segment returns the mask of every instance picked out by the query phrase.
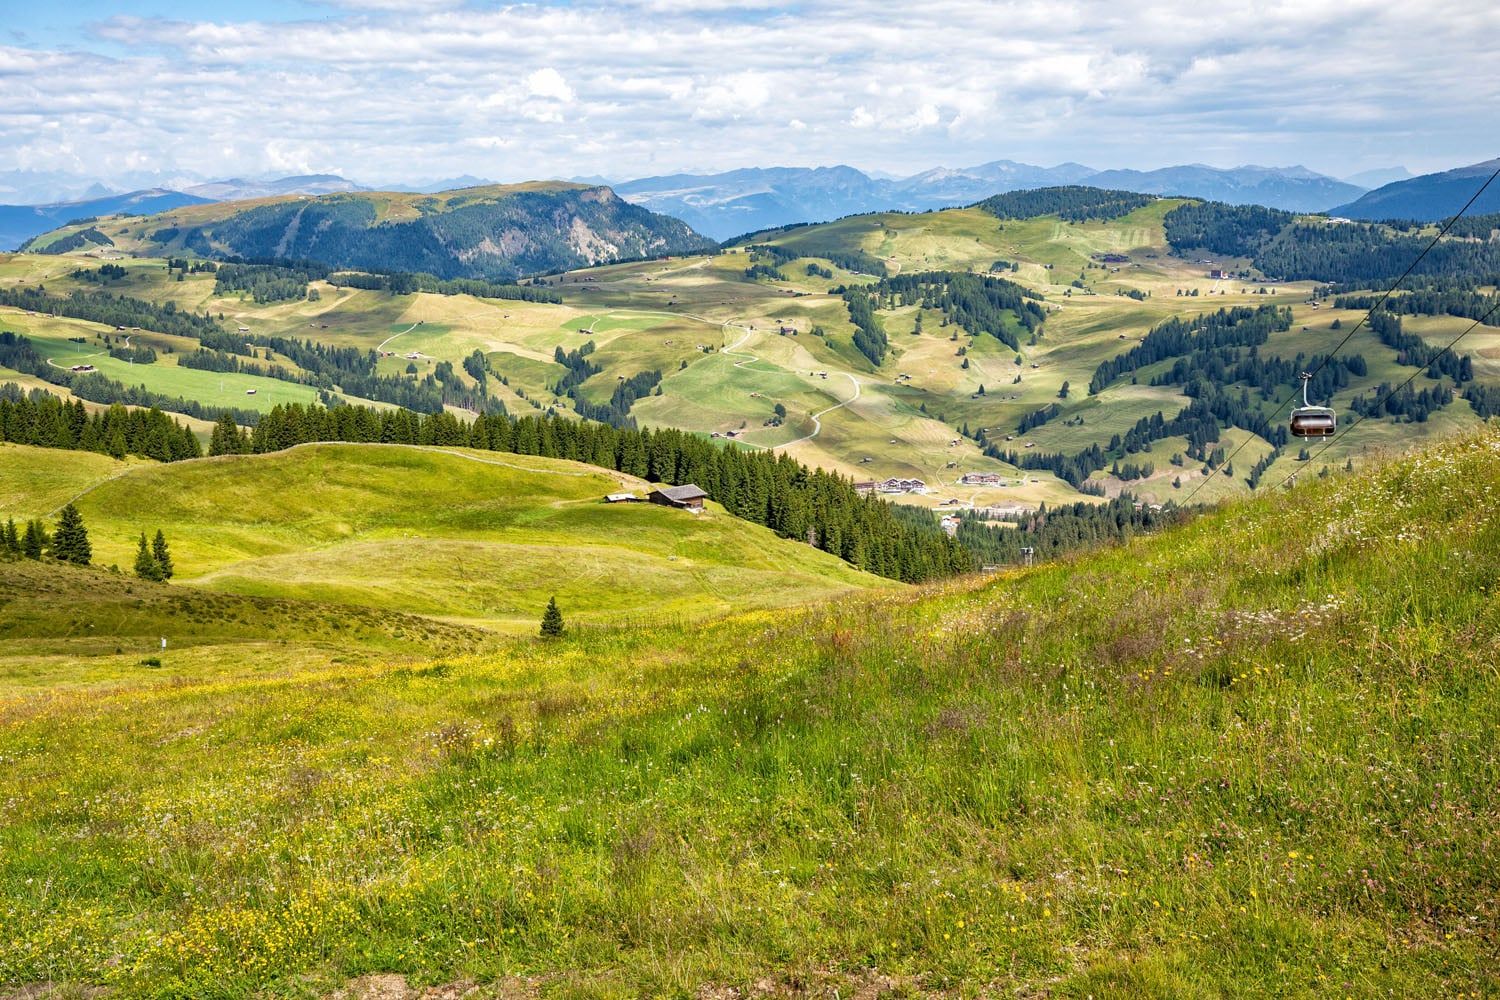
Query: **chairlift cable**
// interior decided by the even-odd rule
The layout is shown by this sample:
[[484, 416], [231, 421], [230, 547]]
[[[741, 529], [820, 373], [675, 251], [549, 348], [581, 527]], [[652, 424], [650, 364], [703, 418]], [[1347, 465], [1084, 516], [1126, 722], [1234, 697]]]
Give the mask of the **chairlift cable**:
[[[1382, 307], [1389, 298], [1411, 274], [1428, 253], [1472, 206], [1496, 178], [1500, 176], [1500, 167], [1496, 168], [1459, 211], [1444, 222], [1439, 231], [1417, 256], [1397, 280], [1381, 296], [1350, 331], [1308, 374], [1309, 379], [1317, 374], [1349, 341], [1367, 322], [1374, 312]], [[1221, 464], [1212, 468], [1179, 506], [1187, 506], [1193, 499], [1221, 469], [1230, 465], [1238, 454], [1256, 435], [1252, 432], [1247, 432], [1247, 436]], [[1280, 400], [1273, 411], [1272, 419], [1278, 419], [1295, 393], [1295, 389]], [[1307, 383], [1303, 382], [1304, 394]]]

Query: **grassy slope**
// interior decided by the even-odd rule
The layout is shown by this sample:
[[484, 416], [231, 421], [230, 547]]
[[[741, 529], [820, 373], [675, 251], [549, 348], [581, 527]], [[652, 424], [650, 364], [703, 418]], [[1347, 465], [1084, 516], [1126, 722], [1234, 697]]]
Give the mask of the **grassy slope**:
[[1, 696], [0, 980], [115, 983], [128, 995], [307, 996], [369, 971], [399, 971], [422, 983], [521, 975], [548, 996], [730, 995], [714, 987], [784, 993], [1111, 996], [1483, 996], [1500, 989], [1496, 900], [1500, 693], [1494, 651], [1500, 638], [1500, 437], [1491, 430], [1360, 478], [1338, 476], [1227, 509], [1159, 538], [966, 587], [843, 601], [827, 609], [740, 617], [709, 626], [518, 643], [497, 655], [448, 659], [423, 668], [293, 668], [274, 676], [181, 682], [147, 672], [80, 691]]
[[[95, 455], [11, 447], [0, 453], [0, 495], [16, 518], [45, 515], [74, 495], [92, 534], [95, 563], [131, 568], [138, 534], [163, 529], [172, 544], [178, 582], [241, 595], [335, 602], [529, 632], [552, 594], [578, 623], [631, 618], [699, 618], [740, 608], [771, 607], [824, 597], [855, 587], [886, 585], [832, 557], [715, 510], [699, 517], [651, 505], [603, 505], [600, 497], [621, 488], [621, 477], [576, 463], [484, 452], [371, 445], [319, 445], [268, 455], [124, 466]], [[643, 495], [646, 485], [632, 480], [628, 486]]]

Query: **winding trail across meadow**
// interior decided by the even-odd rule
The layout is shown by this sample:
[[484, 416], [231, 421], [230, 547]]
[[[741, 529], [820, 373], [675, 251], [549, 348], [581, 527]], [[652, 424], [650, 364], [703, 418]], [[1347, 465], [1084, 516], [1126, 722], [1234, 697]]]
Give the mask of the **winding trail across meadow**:
[[851, 374], [847, 372], [842, 372], [851, 382], [854, 388], [853, 396], [810, 415], [815, 427], [812, 432], [802, 437], [773, 447], [784, 448], [799, 444], [817, 437], [821, 430], [821, 416], [851, 404], [860, 398], [861, 392], [861, 383]]
[[[852, 396], [822, 410], [810, 414], [814, 427], [810, 433], [794, 440], [775, 445], [767, 446], [771, 450], [785, 448], [811, 440], [817, 437], [822, 428], [820, 417], [854, 402], [861, 396], [861, 384], [853, 374], [846, 372], [839, 372], [851, 381], [854, 391]], [[726, 321], [721, 325], [726, 328], [731, 327], [744, 331], [743, 335], [732, 345], [721, 349], [721, 353], [745, 359], [734, 363], [734, 367], [740, 368], [761, 360], [758, 356], [737, 350], [754, 333], [751, 329], [742, 325]]]
[[377, 352], [385, 349], [386, 345], [393, 340], [410, 332], [420, 325], [420, 321], [414, 323], [405, 330], [399, 332], [387, 338], [376, 347]]

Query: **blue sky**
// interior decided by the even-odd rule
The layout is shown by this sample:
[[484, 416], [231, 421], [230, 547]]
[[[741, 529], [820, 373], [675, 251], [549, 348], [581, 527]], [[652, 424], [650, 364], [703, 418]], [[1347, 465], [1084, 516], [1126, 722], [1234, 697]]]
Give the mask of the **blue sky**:
[[583, 175], [617, 178], [754, 165], [849, 165], [896, 174], [1003, 159], [1145, 169], [1175, 163], [1304, 165], [1337, 176], [1400, 163], [1420, 172], [1486, 159], [1500, 152], [1500, 66], [1494, 58], [1500, 7], [1489, 0], [1430, 0], [1419, 6], [1364, 0], [1251, 3], [935, 0], [921, 4], [839, 0], [794, 5], [765, 0], [618, 0], [608, 3], [466, 4], [458, 0], [147, 2], [3, 2], [0, 31], [0, 169], [64, 173], [111, 182], [330, 171], [372, 184], [471, 174], [502, 180]]

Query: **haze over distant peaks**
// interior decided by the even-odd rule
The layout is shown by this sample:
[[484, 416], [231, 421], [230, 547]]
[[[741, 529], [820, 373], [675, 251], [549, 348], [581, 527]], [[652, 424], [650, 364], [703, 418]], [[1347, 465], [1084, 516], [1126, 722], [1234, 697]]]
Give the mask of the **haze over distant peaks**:
[[[490, 178], [479, 177], [471, 174], [465, 174], [459, 176], [434, 180], [426, 180], [409, 183], [403, 183], [380, 185], [378, 189], [406, 193], [422, 193], [426, 194], [477, 187], [495, 185], [500, 182]], [[590, 183], [585, 181], [578, 181], [582, 183]]]
[[228, 201], [296, 194], [319, 195], [323, 194], [369, 190], [363, 186], [337, 175], [327, 174], [312, 174], [269, 179], [250, 179], [234, 178], [190, 186], [184, 189], [185, 193], [212, 201]]
[[1367, 170], [1341, 178], [1347, 183], [1368, 189], [1373, 189], [1398, 181], [1409, 179], [1415, 175], [1403, 166], [1395, 166]]
[[848, 166], [808, 168], [750, 168], [714, 174], [675, 174], [627, 181], [614, 186], [624, 198], [685, 220], [696, 229], [719, 240], [750, 231], [800, 222], [825, 221], [846, 215], [885, 210], [921, 211], [972, 204], [997, 193], [1031, 188], [1079, 184], [1143, 193], [1192, 196], [1236, 204], [1258, 204], [1294, 211], [1319, 211], [1359, 195], [1364, 189], [1298, 166], [1217, 168], [1198, 164], [1168, 167], [1155, 170], [1099, 170], [1073, 162], [1044, 167], [1007, 160], [999, 160], [964, 168], [937, 167], [898, 180], [877, 177]]
[[0, 205], [0, 250], [14, 249], [33, 236], [49, 231], [74, 220], [120, 213], [146, 215], [209, 201], [210, 199], [158, 188], [119, 194], [110, 194], [86, 200], [58, 202], [48, 205]]
[[1315, 172], [1301, 166], [1271, 167], [1248, 165], [1225, 169], [1199, 164], [1190, 164], [1147, 171], [1113, 170], [1096, 173], [1085, 180], [1090, 186], [1161, 195], [1186, 195], [1234, 204], [1256, 204], [1292, 211], [1312, 212], [1325, 210], [1331, 205], [1359, 195], [1362, 189]]

